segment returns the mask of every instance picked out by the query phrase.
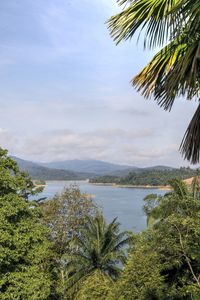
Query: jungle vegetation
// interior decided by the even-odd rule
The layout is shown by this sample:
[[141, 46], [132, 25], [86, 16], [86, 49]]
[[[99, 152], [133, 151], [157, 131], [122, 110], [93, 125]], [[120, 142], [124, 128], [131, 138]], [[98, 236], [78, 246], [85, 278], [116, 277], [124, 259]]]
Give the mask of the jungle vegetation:
[[82, 194], [77, 186], [72, 186], [57, 195], [52, 199], [39, 202], [28, 199], [41, 191], [36, 189], [29, 177], [20, 171], [15, 161], [8, 157], [6, 150], [0, 149], [0, 299], [59, 299], [76, 300], [97, 299], [104, 300], [161, 299], [199, 299], [200, 295], [200, 182], [198, 175], [194, 179], [192, 185], [188, 187], [181, 179], [174, 179], [169, 182], [172, 189], [162, 197], [154, 194], [147, 196], [144, 200], [144, 211], [147, 217], [147, 229], [139, 233], [120, 231], [120, 225], [115, 218], [111, 223], [107, 223], [100, 209], [86, 195]]
[[144, 186], [148, 185], [153, 186], [164, 186], [168, 185], [170, 180], [173, 179], [179, 179], [183, 180], [197, 175], [199, 171], [194, 169], [182, 167], [183, 168], [178, 169], [160, 170], [146, 170], [138, 172], [131, 172], [126, 176], [122, 177], [110, 176], [103, 176], [96, 178], [90, 180], [91, 183], [113, 183], [121, 185], [125, 185]]

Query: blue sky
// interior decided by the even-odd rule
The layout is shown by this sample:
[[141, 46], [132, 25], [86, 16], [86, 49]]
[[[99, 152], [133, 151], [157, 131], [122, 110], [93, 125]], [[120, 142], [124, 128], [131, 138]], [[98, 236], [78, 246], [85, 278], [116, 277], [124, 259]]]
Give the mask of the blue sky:
[[178, 99], [171, 113], [165, 112], [161, 109], [151, 100], [146, 100], [133, 89], [130, 84], [131, 78], [149, 61], [153, 54], [148, 51], [144, 52], [141, 43], [136, 46], [136, 39], [122, 44], [116, 47], [109, 35], [105, 22], [113, 14], [118, 12], [119, 8], [114, 0], [1, 0], [0, 7], [0, 145], [9, 149], [10, 153], [26, 159], [37, 161], [46, 161], [70, 159], [99, 159], [112, 162], [142, 166], [148, 166], [158, 164], [165, 164], [177, 166], [189, 164], [180, 157], [178, 148], [185, 130], [198, 103]]

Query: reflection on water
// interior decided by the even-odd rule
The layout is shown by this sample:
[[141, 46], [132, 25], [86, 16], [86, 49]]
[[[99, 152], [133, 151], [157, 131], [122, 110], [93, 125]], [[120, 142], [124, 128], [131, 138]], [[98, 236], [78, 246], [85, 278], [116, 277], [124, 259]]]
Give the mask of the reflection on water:
[[[156, 193], [161, 195], [165, 194], [165, 191], [156, 189], [127, 188], [120, 188], [109, 186], [101, 186], [93, 185], [85, 181], [76, 182], [82, 192], [89, 194], [94, 195], [94, 200], [103, 210], [103, 212], [107, 220], [110, 221], [114, 218], [118, 216], [118, 220], [121, 224], [121, 228], [127, 230], [133, 230], [136, 232], [143, 230], [146, 226], [146, 218], [144, 214], [142, 209], [143, 205], [143, 198], [147, 195], [152, 193]], [[48, 181], [46, 186], [43, 192], [40, 196], [41, 197], [45, 196], [49, 198], [53, 197], [57, 193], [61, 193], [65, 186], [76, 183], [71, 181]]]

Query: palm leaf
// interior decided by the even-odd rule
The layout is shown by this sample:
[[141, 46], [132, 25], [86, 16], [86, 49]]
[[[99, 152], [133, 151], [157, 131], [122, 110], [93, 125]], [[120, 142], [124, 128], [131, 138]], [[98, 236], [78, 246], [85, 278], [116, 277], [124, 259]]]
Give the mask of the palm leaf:
[[198, 162], [199, 162], [200, 146], [200, 105], [199, 105], [188, 127], [186, 131], [180, 147], [180, 150], [185, 159], [189, 160], [194, 164]]
[[190, 99], [195, 96], [198, 97], [200, 89], [200, 64], [198, 60], [200, 56], [200, 43], [196, 39], [192, 45], [192, 40], [185, 42], [185, 35], [182, 38], [182, 43], [180, 43], [180, 38], [170, 43], [158, 52], [151, 61], [132, 81], [133, 86], [137, 87], [138, 91], [141, 91], [143, 95], [147, 98], [154, 96], [154, 100], [162, 107], [166, 110], [171, 110], [173, 104], [176, 97], [182, 95]]
[[[138, 29], [142, 30], [146, 29], [145, 35], [144, 44], [145, 48], [147, 46], [151, 48], [162, 45], [169, 38], [173, 31], [175, 26], [178, 22], [179, 18], [175, 11], [172, 16], [170, 13], [173, 9], [181, 0], [137, 0], [129, 2], [129, 6], [120, 13], [110, 18], [108, 22], [111, 35], [113, 37], [117, 44], [124, 40], [131, 39]], [[119, 1], [119, 4], [123, 4], [128, 3], [128, 1]]]
[[83, 278], [95, 270], [99, 270], [108, 275], [114, 279], [119, 275], [121, 269], [119, 266], [123, 265], [126, 259], [126, 252], [124, 247], [128, 244], [129, 240], [127, 237], [125, 232], [120, 233], [119, 228], [119, 223], [114, 219], [110, 224], [106, 224], [105, 220], [102, 215], [98, 214], [96, 217], [88, 217], [85, 225], [78, 236], [76, 236], [72, 239], [71, 244], [70, 253], [65, 255], [62, 259], [65, 261], [66, 271], [69, 277], [66, 283], [67, 289], [72, 290], [79, 285]]
[[185, 182], [181, 180], [177, 179], [173, 179], [169, 181], [170, 186], [173, 188], [173, 192], [171, 192], [180, 198], [183, 199], [189, 195], [189, 191], [187, 186]]
[[[111, 35], [117, 44], [124, 40], [131, 39], [139, 29], [139, 37], [144, 38], [144, 47], [154, 48], [162, 45], [168, 40], [168, 45], [163, 47], [140, 73], [132, 79], [132, 85], [147, 98], [153, 97], [157, 104], [170, 112], [176, 97], [182, 96], [189, 100], [193, 98], [199, 98], [200, 94], [200, 0], [137, 0], [133, 1], [123, 0], [119, 0], [119, 5], [126, 5], [122, 12], [110, 18], [108, 22]], [[193, 163], [199, 162], [200, 139], [199, 114], [197, 110], [185, 134], [180, 148], [184, 158], [189, 160]], [[146, 30], [144, 35], [140, 35], [142, 30]]]

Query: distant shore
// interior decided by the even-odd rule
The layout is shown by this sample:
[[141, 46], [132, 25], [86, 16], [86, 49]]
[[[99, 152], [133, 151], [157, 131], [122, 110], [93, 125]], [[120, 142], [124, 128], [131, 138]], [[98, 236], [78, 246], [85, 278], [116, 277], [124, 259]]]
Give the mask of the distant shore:
[[171, 187], [169, 186], [160, 186], [144, 185], [130, 185], [126, 184], [122, 185], [124, 184], [108, 183], [93, 183], [91, 182], [89, 183], [94, 185], [101, 186], [110, 186], [120, 188], [132, 188], [149, 189], [154, 189], [167, 190], [171, 190]]
[[93, 185], [100, 186], [110, 186], [118, 188], [133, 188], [138, 189], [136, 188], [143, 189], [154, 189], [167, 190], [171, 190], [171, 188], [170, 186], [158, 185], [160, 186], [144, 185], [135, 185], [125, 184], [107, 183], [96, 183], [90, 182], [87, 180], [46, 180], [44, 185], [40, 184], [35, 184], [36, 187], [44, 187], [48, 185], [48, 182], [73, 182], [86, 182]]

